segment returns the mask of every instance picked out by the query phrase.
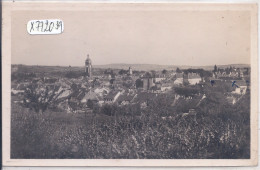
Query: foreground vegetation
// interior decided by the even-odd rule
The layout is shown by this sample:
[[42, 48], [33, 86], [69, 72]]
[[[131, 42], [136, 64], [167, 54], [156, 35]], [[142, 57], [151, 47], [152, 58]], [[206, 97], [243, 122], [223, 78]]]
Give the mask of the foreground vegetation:
[[16, 103], [12, 103], [11, 130], [11, 158], [68, 158], [111, 159], [115, 158], [120, 159], [196, 159], [237, 159], [250, 158], [250, 96], [248, 91], [235, 105], [228, 104], [224, 97], [222, 92], [212, 91], [205, 91], [207, 97], [196, 109], [198, 114], [184, 114], [191, 105], [194, 100], [180, 99], [173, 106], [174, 96], [173, 94], [159, 96], [155, 99], [148, 101], [148, 107], [142, 110], [138, 105], [131, 107], [120, 107], [115, 105], [102, 107], [95, 110], [91, 113], [81, 114], [57, 112], [48, 109], [41, 114], [26, 108]]

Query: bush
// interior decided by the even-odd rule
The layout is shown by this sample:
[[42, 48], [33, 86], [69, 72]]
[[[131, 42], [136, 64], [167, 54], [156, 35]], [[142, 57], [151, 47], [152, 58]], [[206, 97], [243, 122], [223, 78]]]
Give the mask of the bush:
[[196, 87], [175, 87], [174, 90], [176, 94], [187, 97], [191, 96], [192, 97], [199, 93], [201, 91]]

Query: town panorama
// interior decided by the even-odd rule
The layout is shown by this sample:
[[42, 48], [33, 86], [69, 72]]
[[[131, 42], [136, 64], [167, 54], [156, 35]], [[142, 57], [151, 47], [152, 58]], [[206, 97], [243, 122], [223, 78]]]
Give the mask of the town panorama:
[[87, 55], [83, 67], [61, 66], [44, 66], [12, 65], [11, 96], [12, 101], [11, 106], [12, 110], [11, 119], [11, 158], [23, 159], [28, 158], [40, 159], [47, 158], [122, 159], [240, 159], [250, 158], [250, 65], [213, 65], [209, 67], [196, 68], [177, 66], [173, 69], [168, 68], [149, 70], [136, 69], [134, 65], [130, 65], [125, 68], [100, 67], [93, 65], [91, 58], [96, 57]]

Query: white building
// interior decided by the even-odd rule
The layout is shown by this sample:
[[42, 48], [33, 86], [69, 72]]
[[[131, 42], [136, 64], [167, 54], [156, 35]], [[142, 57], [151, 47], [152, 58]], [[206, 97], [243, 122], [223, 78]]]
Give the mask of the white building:
[[195, 73], [188, 73], [188, 83], [192, 85], [195, 85], [201, 82], [202, 80], [202, 79], [199, 74]]
[[117, 100], [121, 93], [120, 91], [110, 91], [110, 93], [105, 97], [104, 98], [104, 102], [107, 103], [113, 103]]
[[176, 73], [175, 77], [176, 75], [176, 80], [174, 81], [174, 85], [182, 85], [183, 83], [183, 73]]
[[236, 94], [244, 95], [245, 94], [247, 89], [247, 85], [245, 81], [241, 80], [236, 80], [238, 81], [234, 82], [235, 90], [231, 92], [233, 93]]
[[99, 87], [101, 88], [97, 88], [93, 91], [100, 96], [106, 96], [109, 92], [110, 91], [109, 88], [103, 87]]

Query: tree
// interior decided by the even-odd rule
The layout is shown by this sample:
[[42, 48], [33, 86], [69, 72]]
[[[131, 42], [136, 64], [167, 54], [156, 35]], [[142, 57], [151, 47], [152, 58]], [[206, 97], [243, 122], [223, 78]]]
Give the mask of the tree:
[[233, 70], [232, 66], [229, 67], [229, 72], [232, 72]]
[[30, 81], [34, 78], [36, 78], [36, 74], [34, 73], [25, 73], [15, 72], [11, 74], [11, 77], [12, 81], [17, 80], [15, 81], [21, 82], [26, 80]]
[[226, 68], [225, 69], [226, 74], [230, 74], [230, 70], [228, 67]]
[[181, 73], [181, 71], [177, 66], [176, 71], [177, 73]]
[[186, 96], [184, 97], [192, 96], [190, 97], [194, 96], [199, 93], [200, 89], [199, 91], [199, 88], [195, 87], [175, 87], [174, 90], [176, 93], [177, 94], [178, 94], [182, 96]]
[[67, 78], [78, 78], [84, 75], [84, 72], [78, 71], [70, 71], [66, 73], [65, 76]]
[[156, 71], [155, 70], [151, 70], [151, 74], [153, 78], [156, 74]]
[[94, 107], [94, 102], [93, 101], [89, 99], [87, 102], [87, 106], [91, 109], [95, 108]]
[[32, 85], [28, 87], [25, 91], [25, 93], [23, 101], [24, 106], [28, 108], [32, 109], [36, 112], [41, 112], [39, 113], [45, 112], [49, 105], [53, 104], [53, 98], [55, 95], [55, 91], [53, 90], [51, 90], [47, 87], [45, 87], [37, 88], [37, 86], [33, 84]]
[[103, 114], [110, 116], [114, 116], [115, 113], [117, 109], [117, 106], [113, 104], [113, 105], [106, 104], [101, 107], [101, 111], [99, 111]]
[[79, 90], [79, 88], [77, 84], [73, 83], [71, 86], [72, 91], [75, 92]]
[[137, 79], [135, 82], [136, 89], [137, 88], [142, 88], [143, 86], [143, 81], [141, 79]]
[[123, 69], [121, 69], [118, 73], [120, 74], [118, 75], [123, 75], [128, 73], [128, 71]]
[[216, 65], [215, 64], [213, 72], [217, 72], [217, 70], [218, 70]]
[[110, 78], [110, 84], [113, 84], [115, 80], [113, 77], [111, 80]]
[[166, 74], [168, 72], [165, 68], [162, 72], [162, 74]]

